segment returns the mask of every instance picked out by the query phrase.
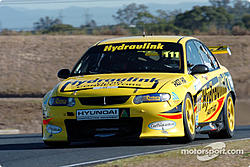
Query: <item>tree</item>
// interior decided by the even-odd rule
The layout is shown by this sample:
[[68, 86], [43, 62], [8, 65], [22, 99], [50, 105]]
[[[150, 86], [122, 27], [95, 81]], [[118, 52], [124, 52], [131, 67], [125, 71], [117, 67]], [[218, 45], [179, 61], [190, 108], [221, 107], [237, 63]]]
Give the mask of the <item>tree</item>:
[[85, 30], [87, 34], [93, 34], [93, 30], [97, 27], [97, 25], [95, 21], [96, 20], [91, 19], [90, 21], [86, 22], [86, 24], [85, 25], [81, 25], [80, 28]]
[[242, 17], [242, 21], [247, 29], [250, 29], [250, 14], [246, 14]]
[[142, 5], [138, 5], [134, 3], [132, 3], [126, 6], [121, 9], [117, 9], [119, 10], [117, 11], [115, 16], [114, 14], [113, 17], [119, 24], [134, 25], [136, 24], [136, 21], [138, 21], [138, 14], [141, 13], [149, 13], [148, 8], [147, 6], [140, 4]]
[[49, 17], [49, 16], [45, 16], [47, 17], [41, 18], [40, 17], [39, 21], [34, 23], [34, 29], [39, 31], [40, 30], [48, 30], [53, 26], [58, 24], [62, 24], [62, 21], [61, 20], [57, 18], [55, 19]]
[[179, 10], [175, 10], [168, 12], [164, 10], [159, 9], [159, 10], [156, 11], [157, 15], [157, 17], [158, 21], [162, 23], [166, 23], [170, 21], [173, 21], [175, 19], [176, 15], [180, 14], [182, 12]]
[[228, 28], [229, 30], [232, 19], [232, 16], [227, 12], [225, 8], [218, 8], [210, 6], [195, 6], [193, 9], [177, 15], [175, 21], [175, 26], [179, 27], [180, 28], [188, 29], [194, 32], [195, 30], [204, 31], [208, 31], [210, 27], [216, 25], [217, 29]]
[[236, 19], [236, 20], [241, 18], [244, 14], [250, 14], [250, 1], [246, 0], [234, 0], [233, 3], [233, 7], [230, 12], [231, 12], [235, 15]]
[[73, 31], [77, 29], [72, 26], [73, 25], [66, 24], [56, 24], [52, 26], [46, 31], [49, 32], [58, 32]]
[[151, 14], [152, 13], [146, 12], [139, 12], [135, 18], [134, 19], [134, 23], [137, 24], [141, 25], [142, 24], [155, 24], [156, 22], [156, 17]]
[[91, 19], [93, 20], [91, 20], [84, 26], [88, 27], [93, 28], [97, 26], [96, 22], [94, 21], [96, 20]]

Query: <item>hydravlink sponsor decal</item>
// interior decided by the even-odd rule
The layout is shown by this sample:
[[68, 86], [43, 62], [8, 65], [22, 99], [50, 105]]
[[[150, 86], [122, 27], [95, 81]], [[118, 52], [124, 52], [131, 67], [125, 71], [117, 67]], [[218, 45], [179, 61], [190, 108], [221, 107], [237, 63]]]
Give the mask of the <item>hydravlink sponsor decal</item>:
[[221, 109], [223, 105], [222, 106], [224, 99], [224, 97], [221, 98], [217, 100], [218, 102], [218, 106], [215, 111], [210, 117], [203, 121], [204, 122], [208, 121], [213, 118], [220, 109]]
[[215, 77], [209, 81], [199, 90], [197, 94], [200, 94], [200, 91], [202, 96], [201, 102], [202, 104], [201, 108], [204, 109], [206, 110], [204, 111], [208, 111], [208, 105], [217, 99], [221, 97], [227, 92], [227, 88], [220, 83], [218, 77]]
[[[154, 78], [144, 78], [132, 77], [128, 77], [128, 78], [104, 79], [99, 78], [88, 80], [79, 80], [69, 81], [65, 83], [62, 87], [60, 91], [63, 92], [68, 92], [73, 91], [90, 89], [94, 89], [102, 87], [103, 88], [107, 87], [107, 88], [111, 87], [120, 88], [129, 88], [148, 89], [154, 89], [157, 85], [159, 83], [158, 79]], [[68, 90], [67, 89], [68, 87], [72, 89]], [[146, 84], [146, 88], [145, 86]]]
[[[225, 84], [225, 79], [224, 74], [222, 75], [217, 76], [219, 77], [215, 77], [210, 80], [199, 89], [195, 98], [196, 99], [195, 102], [196, 102], [195, 107], [196, 105], [195, 109], [197, 112], [204, 111], [206, 114], [208, 116], [212, 114], [213, 116], [219, 111], [220, 111], [223, 100], [222, 98], [227, 92], [227, 87]], [[211, 106], [210, 103], [217, 101], [218, 101], [218, 105], [216, 104]]]
[[156, 44], [146, 43], [142, 43], [144, 44], [128, 44], [114, 45], [116, 46], [112, 45], [107, 45], [104, 47], [104, 51], [115, 52], [115, 51], [130, 50], [140, 50], [149, 49], [162, 50], [164, 46], [160, 43]]

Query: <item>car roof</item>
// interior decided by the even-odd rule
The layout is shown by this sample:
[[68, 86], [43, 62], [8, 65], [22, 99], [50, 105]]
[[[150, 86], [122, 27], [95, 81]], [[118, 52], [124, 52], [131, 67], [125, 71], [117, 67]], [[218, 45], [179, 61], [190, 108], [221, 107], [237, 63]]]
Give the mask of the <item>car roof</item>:
[[110, 44], [115, 43], [119, 43], [136, 42], [171, 42], [176, 43], [180, 41], [180, 40], [185, 38], [185, 42], [188, 39], [196, 39], [192, 37], [180, 36], [131, 36], [129, 37], [123, 37], [107, 39], [99, 42], [96, 45]]

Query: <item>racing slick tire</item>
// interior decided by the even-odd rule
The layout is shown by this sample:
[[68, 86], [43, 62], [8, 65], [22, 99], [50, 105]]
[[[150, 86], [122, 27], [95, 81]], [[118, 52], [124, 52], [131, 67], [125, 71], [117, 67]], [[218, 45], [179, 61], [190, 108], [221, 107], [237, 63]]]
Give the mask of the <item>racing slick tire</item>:
[[192, 142], [195, 138], [196, 133], [195, 130], [195, 114], [194, 112], [192, 100], [189, 94], [187, 94], [183, 103], [183, 121], [185, 136], [183, 137], [178, 137], [168, 138], [171, 144], [172, 143], [185, 143]]
[[212, 132], [208, 134], [210, 138], [230, 138], [234, 135], [235, 121], [235, 108], [233, 98], [231, 93], [229, 93], [226, 99], [222, 110], [223, 118], [223, 122], [224, 128], [218, 132]]

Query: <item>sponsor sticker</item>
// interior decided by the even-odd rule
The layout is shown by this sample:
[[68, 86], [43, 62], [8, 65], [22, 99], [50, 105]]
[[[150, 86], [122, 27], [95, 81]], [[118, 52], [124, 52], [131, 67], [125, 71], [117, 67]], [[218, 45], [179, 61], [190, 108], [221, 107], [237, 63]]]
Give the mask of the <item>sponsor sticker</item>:
[[197, 92], [202, 86], [202, 84], [200, 80], [198, 78], [194, 83], [194, 88]]
[[176, 122], [169, 120], [165, 121], [159, 121], [150, 123], [148, 126], [150, 129], [159, 130], [165, 130], [173, 128], [176, 126]]
[[179, 97], [175, 94], [177, 93], [172, 92], [172, 97], [174, 101], [179, 100]]
[[119, 109], [91, 109], [89, 110], [77, 110], [77, 120], [95, 120], [112, 119], [119, 119]]
[[58, 126], [48, 124], [46, 127], [47, 132], [53, 134], [57, 134], [61, 132], [62, 130], [62, 128]]
[[173, 102], [176, 104], [180, 102], [180, 100], [177, 94], [173, 92], [172, 91], [171, 95]]
[[187, 82], [184, 77], [180, 77], [182, 78], [176, 79], [176, 80], [171, 83], [173, 83], [175, 87], [177, 87], [183, 84], [187, 83]]

